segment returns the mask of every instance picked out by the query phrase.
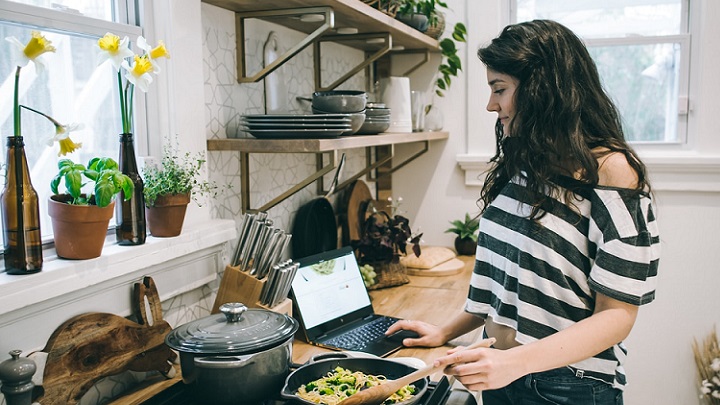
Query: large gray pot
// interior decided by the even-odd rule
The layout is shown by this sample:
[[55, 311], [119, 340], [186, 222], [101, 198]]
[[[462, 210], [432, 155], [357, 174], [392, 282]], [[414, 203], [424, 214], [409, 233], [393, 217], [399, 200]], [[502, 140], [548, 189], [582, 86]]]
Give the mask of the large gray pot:
[[292, 360], [292, 348], [293, 336], [298, 328], [297, 322], [289, 316], [262, 309], [249, 309], [241, 303], [231, 303], [220, 306], [221, 314], [214, 315], [180, 326], [166, 336], [166, 344], [179, 352], [183, 381], [193, 385], [192, 393], [200, 403], [249, 405], [258, 404], [277, 395], [282, 388]]

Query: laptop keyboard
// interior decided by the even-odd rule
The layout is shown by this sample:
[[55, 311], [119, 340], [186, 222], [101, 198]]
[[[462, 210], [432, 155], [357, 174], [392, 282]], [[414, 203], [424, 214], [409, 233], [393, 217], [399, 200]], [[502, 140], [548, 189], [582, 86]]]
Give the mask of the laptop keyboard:
[[399, 320], [395, 318], [385, 317], [379, 317], [371, 322], [346, 332], [341, 335], [326, 341], [325, 344], [347, 350], [360, 351], [368, 345], [382, 338], [388, 327]]

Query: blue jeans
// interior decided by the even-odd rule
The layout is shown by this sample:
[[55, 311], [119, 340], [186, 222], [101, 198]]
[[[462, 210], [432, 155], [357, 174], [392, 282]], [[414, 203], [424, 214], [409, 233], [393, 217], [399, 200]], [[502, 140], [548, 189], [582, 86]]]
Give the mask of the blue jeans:
[[550, 404], [571, 405], [623, 405], [622, 391], [611, 386], [607, 383], [590, 378], [580, 378], [575, 376], [571, 369], [563, 367], [544, 372], [531, 374], [523, 377], [500, 389], [482, 392], [483, 405], [546, 405]]

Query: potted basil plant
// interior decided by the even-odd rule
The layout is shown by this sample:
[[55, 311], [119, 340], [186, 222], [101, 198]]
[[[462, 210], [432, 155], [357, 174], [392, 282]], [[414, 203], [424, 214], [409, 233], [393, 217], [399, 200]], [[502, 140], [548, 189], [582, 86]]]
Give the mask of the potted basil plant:
[[[131, 179], [120, 171], [117, 162], [107, 157], [90, 159], [87, 167], [68, 159], [63, 159], [58, 162], [58, 172], [50, 184], [53, 195], [49, 198], [48, 211], [52, 221], [56, 252], [59, 257], [70, 259], [91, 259], [101, 255], [109, 222], [114, 212], [114, 198], [122, 190], [125, 196], [131, 196], [134, 189]], [[83, 191], [84, 185], [92, 185], [90, 191]], [[60, 193], [59, 188], [62, 183], [65, 188], [65, 193]]]

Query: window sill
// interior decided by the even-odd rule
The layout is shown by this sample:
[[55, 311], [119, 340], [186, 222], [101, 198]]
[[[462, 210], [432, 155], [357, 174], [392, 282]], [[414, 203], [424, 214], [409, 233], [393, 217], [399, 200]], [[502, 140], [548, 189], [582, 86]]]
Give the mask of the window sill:
[[[156, 238], [149, 236], [145, 244], [138, 246], [120, 246], [116, 244], [114, 235], [108, 236], [101, 256], [95, 259], [75, 261], [58, 258], [53, 252], [45, 254], [42, 272], [30, 275], [16, 276], [0, 273], [0, 327], [6, 325], [10, 318], [15, 318], [59, 304], [64, 305], [84, 299], [91, 295], [103, 298], [81, 312], [98, 310], [125, 316], [131, 313], [129, 286], [146, 275], [152, 276], [158, 285], [161, 301], [199, 287], [216, 279], [218, 268], [222, 268], [223, 263], [219, 263], [224, 243], [236, 237], [235, 223], [231, 220], [212, 220], [185, 227], [181, 235], [171, 238]], [[107, 298], [118, 295], [120, 303]], [[209, 258], [214, 264], [198, 262]]]
[[[720, 192], [720, 156], [701, 156], [693, 154], [679, 154], [670, 156], [662, 155], [640, 154], [647, 167], [653, 190], [659, 191], [710, 192]], [[459, 154], [456, 159], [460, 167], [465, 173], [465, 186], [482, 186], [485, 171], [490, 167], [489, 162], [492, 156], [477, 154]]]

